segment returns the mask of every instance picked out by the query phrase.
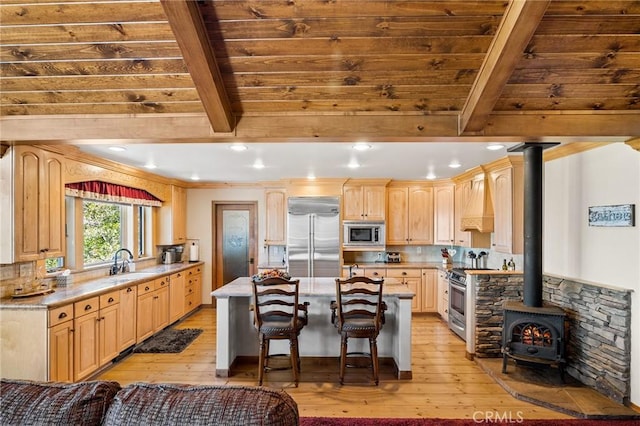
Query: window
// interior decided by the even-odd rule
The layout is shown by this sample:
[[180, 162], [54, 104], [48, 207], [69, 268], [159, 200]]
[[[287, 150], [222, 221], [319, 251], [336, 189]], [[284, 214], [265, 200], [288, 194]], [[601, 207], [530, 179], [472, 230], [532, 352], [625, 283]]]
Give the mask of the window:
[[67, 229], [66, 257], [58, 260], [56, 266], [53, 259], [46, 265], [58, 268], [64, 267], [75, 270], [81, 270], [88, 267], [100, 266], [112, 263], [114, 254], [119, 248], [127, 248], [132, 252], [135, 260], [154, 256], [154, 215], [153, 207], [161, 206], [161, 201], [145, 191], [97, 181], [81, 182], [65, 184], [66, 231]]
[[111, 260], [113, 255], [119, 248], [124, 246], [123, 241], [123, 210], [125, 207], [117, 204], [87, 200], [83, 200], [83, 261], [84, 265], [92, 265], [107, 262]]

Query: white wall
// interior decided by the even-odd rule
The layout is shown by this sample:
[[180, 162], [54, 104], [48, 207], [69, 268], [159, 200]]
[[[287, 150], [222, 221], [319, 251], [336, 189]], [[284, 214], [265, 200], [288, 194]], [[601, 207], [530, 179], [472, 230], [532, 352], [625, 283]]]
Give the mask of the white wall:
[[[213, 244], [212, 238], [213, 201], [256, 201], [258, 206], [258, 242], [264, 241], [265, 200], [264, 199], [264, 188], [250, 189], [235, 188], [231, 189], [188, 189], [187, 194], [187, 239], [199, 239], [199, 260], [204, 261], [203, 283], [202, 296], [203, 303], [211, 304], [212, 278]], [[266, 255], [263, 246], [259, 243], [258, 265]]]
[[[634, 290], [632, 296], [631, 402], [640, 406], [640, 180], [640, 153], [627, 145], [618, 143], [545, 163], [544, 206], [544, 241], [543, 268], [546, 273]], [[636, 204], [636, 227], [588, 227], [588, 207], [594, 205]]]

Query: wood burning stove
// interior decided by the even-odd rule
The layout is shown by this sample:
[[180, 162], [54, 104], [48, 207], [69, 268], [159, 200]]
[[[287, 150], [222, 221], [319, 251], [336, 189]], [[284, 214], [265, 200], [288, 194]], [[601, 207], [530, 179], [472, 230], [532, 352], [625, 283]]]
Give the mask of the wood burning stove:
[[519, 302], [510, 301], [504, 303], [504, 323], [502, 339], [503, 364], [502, 372], [507, 373], [507, 362], [509, 358], [527, 363], [546, 364], [558, 366], [562, 379], [564, 374], [565, 354], [565, 313], [561, 308], [553, 306], [533, 307], [528, 307]]
[[565, 364], [565, 313], [561, 308], [554, 306], [544, 306], [542, 300], [542, 266], [543, 166], [542, 152], [544, 148], [556, 145], [558, 143], [526, 143], [511, 147], [509, 151], [522, 151], [524, 158], [524, 274], [523, 302], [507, 301], [504, 305], [504, 320], [502, 334], [503, 371], [505, 374], [508, 358], [530, 363], [555, 364], [559, 366], [562, 378]]

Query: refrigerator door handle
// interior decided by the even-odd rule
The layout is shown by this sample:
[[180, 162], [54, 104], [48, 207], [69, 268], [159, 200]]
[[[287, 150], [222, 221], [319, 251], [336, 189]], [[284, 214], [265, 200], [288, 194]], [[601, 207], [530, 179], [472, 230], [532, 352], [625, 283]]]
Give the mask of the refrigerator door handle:
[[315, 276], [314, 269], [314, 253], [315, 249], [314, 242], [314, 227], [315, 215], [310, 213], [308, 217], [309, 219], [309, 224], [308, 253], [309, 253], [308, 260], [308, 269], [310, 278]]

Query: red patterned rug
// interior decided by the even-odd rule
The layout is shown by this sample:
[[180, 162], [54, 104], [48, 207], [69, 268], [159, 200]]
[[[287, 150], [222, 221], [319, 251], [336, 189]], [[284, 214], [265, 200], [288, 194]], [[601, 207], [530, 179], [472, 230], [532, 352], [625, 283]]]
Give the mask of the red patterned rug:
[[435, 418], [431, 419], [413, 419], [409, 418], [401, 419], [359, 418], [304, 417], [300, 417], [300, 426], [480, 426], [484, 425], [499, 426], [503, 425], [524, 426], [640, 426], [640, 419], [632, 420], [615, 420], [611, 419], [601, 420], [567, 419], [539, 420], [526, 420], [519, 418], [477, 418], [476, 420], [470, 419], [439, 419]]

